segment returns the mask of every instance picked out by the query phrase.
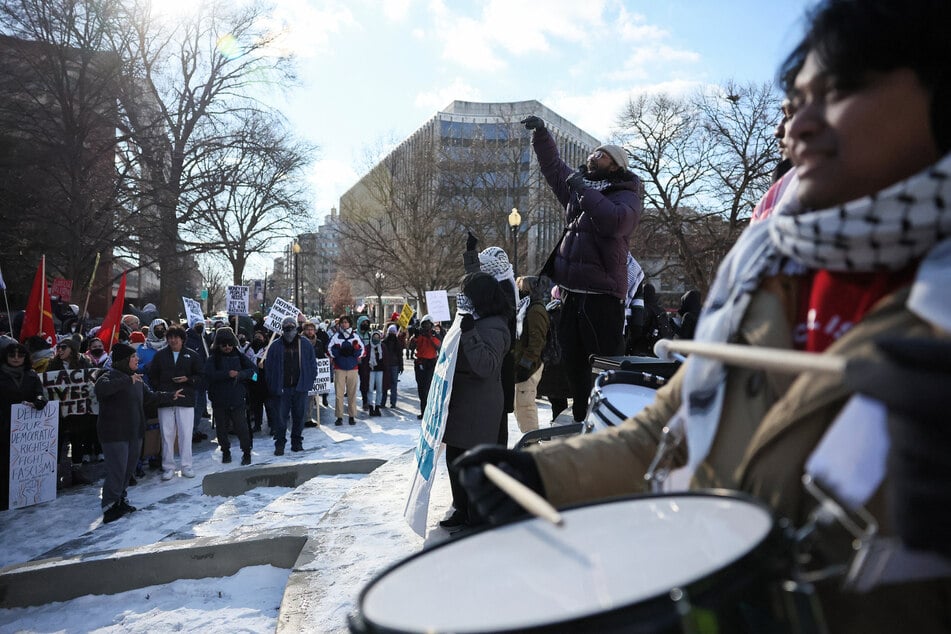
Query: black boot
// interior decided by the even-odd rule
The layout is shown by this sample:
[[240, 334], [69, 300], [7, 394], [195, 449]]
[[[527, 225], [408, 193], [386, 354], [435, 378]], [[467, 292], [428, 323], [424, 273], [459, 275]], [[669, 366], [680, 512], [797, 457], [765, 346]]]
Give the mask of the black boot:
[[341, 418], [337, 417], [335, 421], [335, 426], [342, 426], [343, 423]]
[[224, 464], [231, 463], [232, 459], [231, 455], [230, 450], [226, 450], [222, 452], [222, 463]]
[[247, 451], [243, 453], [243, 456], [241, 460], [241, 464], [242, 466], [246, 466], [251, 464], [251, 451]]

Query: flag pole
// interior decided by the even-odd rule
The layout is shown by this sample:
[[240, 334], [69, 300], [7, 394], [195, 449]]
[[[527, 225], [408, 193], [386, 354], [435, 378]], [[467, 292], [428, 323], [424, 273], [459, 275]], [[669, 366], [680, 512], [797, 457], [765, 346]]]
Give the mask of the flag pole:
[[8, 328], [12, 337], [13, 327], [13, 323], [12, 314], [9, 307], [8, 297], [7, 293], [6, 284], [2, 276], [2, 272], [0, 272], [0, 281], [2, 288], [4, 297], [4, 301], [8, 318]]
[[87, 293], [81, 315], [80, 316], [80, 333], [85, 335], [85, 321], [91, 294], [91, 289], [96, 275], [100, 260], [101, 252], [97, 252], [95, 261], [90, 279], [87, 288]]

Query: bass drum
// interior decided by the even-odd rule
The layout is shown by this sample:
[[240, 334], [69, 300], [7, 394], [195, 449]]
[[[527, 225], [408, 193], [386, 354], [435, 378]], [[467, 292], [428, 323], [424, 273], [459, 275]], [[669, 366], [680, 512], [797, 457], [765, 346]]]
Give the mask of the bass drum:
[[636, 414], [654, 400], [657, 389], [665, 383], [665, 378], [650, 373], [615, 370], [610, 370], [597, 375], [589, 400], [588, 411], [582, 433], [591, 433], [619, 425], [627, 418]]
[[787, 581], [790, 568], [787, 543], [767, 507], [742, 494], [711, 492], [624, 498], [562, 510], [563, 524], [559, 527], [533, 517], [444, 542], [394, 565], [371, 581], [359, 595], [357, 611], [348, 619], [352, 633], [411, 632], [632, 632], [805, 633], [822, 631], [811, 590]]

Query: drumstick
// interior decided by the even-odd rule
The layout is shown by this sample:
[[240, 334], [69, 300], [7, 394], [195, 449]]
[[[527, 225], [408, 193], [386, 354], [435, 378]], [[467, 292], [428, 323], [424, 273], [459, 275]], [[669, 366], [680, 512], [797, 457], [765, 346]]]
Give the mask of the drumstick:
[[662, 359], [667, 359], [671, 353], [695, 354], [720, 360], [728, 364], [787, 373], [814, 372], [842, 376], [846, 368], [846, 359], [838, 356], [771, 348], [755, 348], [751, 346], [733, 344], [701, 342], [689, 340], [677, 340], [661, 339], [655, 343], [654, 352]]
[[563, 525], [563, 519], [559, 512], [544, 498], [530, 488], [492, 464], [487, 463], [483, 466], [486, 477], [527, 511], [539, 518], [546, 520], [556, 525]]

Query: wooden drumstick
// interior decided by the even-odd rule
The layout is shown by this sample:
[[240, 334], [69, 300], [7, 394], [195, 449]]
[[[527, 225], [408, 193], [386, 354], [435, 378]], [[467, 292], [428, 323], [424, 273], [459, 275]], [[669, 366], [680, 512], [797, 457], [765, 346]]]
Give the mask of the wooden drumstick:
[[483, 466], [486, 477], [527, 511], [537, 517], [548, 521], [556, 525], [563, 525], [563, 519], [559, 512], [544, 498], [530, 488], [492, 464], [487, 463]]
[[670, 353], [695, 354], [720, 360], [728, 364], [792, 374], [803, 372], [815, 372], [843, 376], [846, 368], [846, 359], [838, 356], [771, 348], [758, 348], [750, 346], [734, 344], [700, 342], [691, 340], [677, 340], [661, 339], [655, 343], [654, 352], [662, 359], [667, 359]]

